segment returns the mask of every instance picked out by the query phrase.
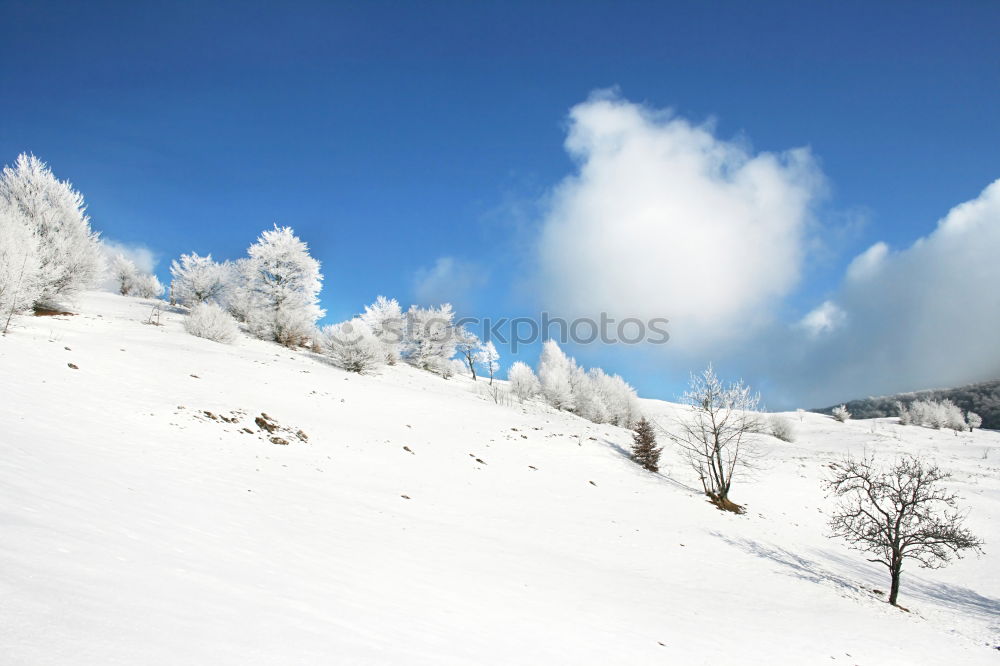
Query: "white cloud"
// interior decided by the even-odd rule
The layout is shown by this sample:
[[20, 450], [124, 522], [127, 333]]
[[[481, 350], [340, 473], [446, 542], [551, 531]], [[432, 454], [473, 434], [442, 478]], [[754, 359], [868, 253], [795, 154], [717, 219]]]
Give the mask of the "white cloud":
[[602, 93], [571, 109], [565, 146], [578, 167], [552, 192], [538, 242], [538, 292], [546, 309], [563, 316], [669, 317], [670, 344], [656, 352], [658, 367], [690, 370], [712, 359], [762, 385], [772, 407], [817, 406], [855, 397], [962, 384], [1000, 377], [1000, 180], [973, 199], [950, 210], [933, 232], [904, 249], [877, 242], [852, 260], [835, 292], [802, 318], [782, 322], [776, 313], [789, 311], [788, 297], [798, 284], [804, 257], [813, 250], [811, 210], [825, 191], [822, 177], [807, 149], [753, 154], [743, 143], [719, 140], [709, 126], [697, 126], [675, 116]]
[[846, 316], [843, 310], [831, 301], [826, 301], [799, 320], [799, 325], [811, 336], [817, 336], [829, 333], [841, 327], [844, 323]]
[[486, 275], [483, 268], [474, 263], [448, 256], [438, 258], [432, 267], [419, 269], [414, 275], [414, 295], [417, 302], [423, 305], [450, 303], [454, 305], [457, 311], [462, 312], [470, 305], [469, 301], [474, 291], [486, 284]]
[[875, 275], [882, 265], [889, 253], [889, 246], [883, 242], [877, 242], [855, 258], [848, 267], [846, 273], [847, 279], [853, 281], [860, 281], [869, 279]]
[[122, 243], [107, 239], [101, 239], [106, 249], [106, 253], [109, 257], [121, 253], [127, 258], [133, 261], [139, 270], [148, 273], [153, 273], [158, 262], [158, 256], [149, 248], [140, 244], [132, 244]]
[[694, 350], [736, 340], [769, 319], [773, 307], [798, 283], [811, 207], [823, 189], [822, 179], [808, 149], [752, 154], [744, 144], [717, 139], [708, 125], [696, 126], [683, 119], [600, 92], [571, 110], [565, 147], [578, 164], [578, 171], [555, 188], [539, 239], [539, 291], [545, 308], [564, 316], [593, 316], [603, 311], [614, 317], [669, 317], [672, 349]]
[[853, 261], [835, 300], [844, 313], [844, 324], [808, 341], [780, 340], [773, 347], [769, 370], [788, 395], [808, 407], [851, 398], [927, 388], [949, 387], [1000, 377], [1000, 179], [986, 188], [977, 198], [951, 209], [933, 232], [902, 251], [893, 252], [883, 243], [872, 247]]

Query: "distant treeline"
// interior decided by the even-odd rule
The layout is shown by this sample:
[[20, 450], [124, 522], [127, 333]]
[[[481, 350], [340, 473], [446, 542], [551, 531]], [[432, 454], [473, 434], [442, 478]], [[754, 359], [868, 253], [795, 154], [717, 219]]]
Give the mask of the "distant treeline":
[[[898, 416], [897, 402], [909, 405], [917, 400], [930, 400], [939, 401], [947, 399], [952, 401], [965, 412], [972, 410], [983, 418], [982, 428], [1000, 429], [1000, 380], [996, 380], [949, 389], [928, 390], [855, 400], [845, 403], [853, 418], [857, 419]], [[830, 414], [835, 406], [810, 410], [819, 413]]]

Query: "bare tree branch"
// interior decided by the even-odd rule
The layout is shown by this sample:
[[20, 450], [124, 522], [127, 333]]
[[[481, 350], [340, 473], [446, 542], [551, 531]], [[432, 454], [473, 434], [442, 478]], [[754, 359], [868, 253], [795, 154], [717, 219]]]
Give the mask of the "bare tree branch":
[[719, 507], [739, 512], [740, 508], [728, 499], [734, 478], [740, 470], [752, 470], [763, 453], [757, 435], [764, 431], [764, 425], [759, 413], [760, 397], [741, 381], [724, 386], [710, 365], [701, 375], [692, 375], [690, 386], [683, 398], [689, 409], [683, 416], [674, 421], [675, 431], [663, 429], [664, 433], [680, 448], [682, 454], [701, 480], [705, 492]]
[[926, 569], [944, 567], [953, 555], [960, 558], [966, 549], [981, 554], [983, 542], [963, 526], [965, 516], [956, 511], [958, 496], [940, 485], [951, 477], [931, 461], [908, 455], [897, 460], [887, 468], [880, 467], [872, 456], [860, 459], [848, 458], [836, 466], [833, 478], [825, 482], [827, 490], [840, 501], [829, 522], [832, 535], [845, 540], [851, 548], [875, 555], [869, 561], [883, 564], [889, 569], [891, 580], [889, 603], [896, 605], [903, 562], [910, 558]]

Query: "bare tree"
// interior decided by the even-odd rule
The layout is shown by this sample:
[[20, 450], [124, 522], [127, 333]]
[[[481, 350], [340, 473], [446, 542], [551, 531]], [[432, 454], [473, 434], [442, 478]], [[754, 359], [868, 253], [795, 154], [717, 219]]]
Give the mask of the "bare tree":
[[880, 467], [872, 456], [859, 459], [848, 458], [836, 467], [834, 478], [826, 482], [829, 491], [841, 501], [830, 519], [832, 535], [846, 540], [852, 548], [873, 555], [868, 561], [884, 564], [889, 570], [891, 578], [889, 604], [896, 605], [904, 560], [911, 559], [926, 568], [940, 568], [948, 563], [952, 554], [960, 558], [963, 550], [969, 549], [981, 554], [983, 542], [963, 526], [965, 516], [956, 509], [958, 496], [939, 485], [951, 476], [932, 462], [907, 454], [887, 468]]
[[665, 431], [668, 437], [677, 444], [691, 466], [699, 476], [705, 492], [719, 508], [740, 513], [743, 509], [728, 499], [733, 480], [739, 471], [753, 468], [763, 453], [757, 435], [764, 429], [759, 412], [760, 397], [741, 381], [724, 386], [710, 365], [701, 375], [692, 375], [689, 389], [682, 398], [691, 409], [676, 420], [677, 433]]
[[455, 330], [456, 348], [459, 354], [464, 358], [472, 377], [475, 382], [477, 378], [475, 367], [481, 347], [481, 342], [477, 336], [463, 326]]

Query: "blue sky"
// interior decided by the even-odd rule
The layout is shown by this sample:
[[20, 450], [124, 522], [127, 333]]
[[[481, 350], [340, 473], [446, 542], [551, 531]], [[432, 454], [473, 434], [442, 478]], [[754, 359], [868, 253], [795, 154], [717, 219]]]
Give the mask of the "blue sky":
[[[696, 125], [712, 118], [714, 138], [748, 147], [748, 155], [808, 147], [824, 183], [811, 208], [808, 250], [797, 281], [785, 287], [769, 318], [788, 325], [841, 292], [845, 269], [855, 256], [879, 240], [898, 250], [929, 234], [953, 206], [975, 199], [1000, 173], [1000, 5], [994, 2], [414, 3], [108, 3], [0, 2], [0, 161], [10, 163], [21, 150], [36, 153], [85, 194], [95, 227], [117, 241], [146, 245], [158, 255], [162, 279], [171, 258], [193, 250], [220, 258], [239, 257], [260, 231], [275, 222], [292, 226], [311, 246], [327, 277], [322, 300], [332, 321], [347, 317], [382, 293], [408, 303], [443, 290], [419, 282], [444, 258], [464, 281], [451, 295], [469, 315], [518, 316], [561, 307], [535, 280], [539, 234], [551, 209], [553, 190], [581, 166], [565, 150], [569, 111], [597, 90], [615, 88], [619, 103], [672, 111]], [[696, 364], [715, 356], [730, 374], [743, 374], [780, 394], [783, 372], [767, 364], [750, 337], [740, 345], [698, 350], [572, 349], [581, 360], [620, 372], [646, 395], [674, 396]], [[917, 387], [940, 377], [929, 370], [893, 384], [858, 375], [838, 385], [841, 393]], [[984, 371], [971, 366], [948, 381], [976, 378]], [[986, 371], [1000, 377], [1000, 360], [986, 359]]]

